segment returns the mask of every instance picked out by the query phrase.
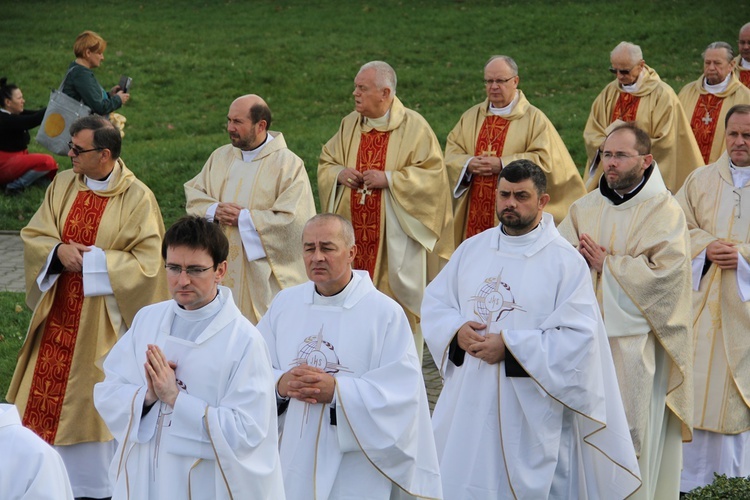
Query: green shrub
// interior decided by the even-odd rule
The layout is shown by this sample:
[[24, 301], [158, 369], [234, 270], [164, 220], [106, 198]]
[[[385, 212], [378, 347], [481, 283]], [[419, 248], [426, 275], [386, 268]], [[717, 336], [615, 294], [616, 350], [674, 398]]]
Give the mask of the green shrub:
[[703, 487], [697, 488], [686, 494], [683, 498], [683, 500], [739, 499], [750, 499], [750, 477], [733, 477], [729, 478], [725, 475], [714, 474], [715, 478], [712, 483]]

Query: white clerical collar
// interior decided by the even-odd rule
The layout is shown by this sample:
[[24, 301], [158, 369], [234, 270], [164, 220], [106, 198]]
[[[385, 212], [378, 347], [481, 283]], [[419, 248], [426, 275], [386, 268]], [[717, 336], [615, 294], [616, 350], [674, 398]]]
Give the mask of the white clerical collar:
[[631, 94], [637, 92], [644, 76], [646, 71], [642, 70], [637, 79], [633, 84], [627, 85], [621, 84], [620, 86], [623, 91]]
[[734, 164], [730, 158], [729, 162], [731, 175], [732, 175], [733, 183], [735, 188], [740, 188], [745, 186], [750, 179], [750, 166], [741, 167]]
[[362, 278], [356, 273], [352, 271], [352, 277], [349, 282], [340, 293], [330, 296], [324, 296], [319, 294], [316, 289], [313, 298], [313, 304], [318, 305], [342, 307], [348, 297]]
[[515, 95], [512, 101], [506, 106], [502, 108], [496, 108], [491, 102], [489, 108], [489, 112], [494, 115], [501, 116], [505, 116], [510, 114], [513, 110], [519, 99], [518, 91], [516, 91]]
[[744, 68], [750, 69], [750, 61], [748, 61], [743, 58], [741, 58], [740, 65]]
[[245, 162], [252, 162], [257, 156], [266, 144], [268, 144], [273, 138], [270, 133], [267, 133], [266, 140], [260, 145], [253, 150], [245, 151], [243, 150], [241, 151], [243, 160]]
[[371, 118], [365, 117], [365, 124], [375, 129], [383, 129], [387, 127], [389, 120], [390, 112], [390, 108], [382, 117], [378, 118]]
[[505, 233], [501, 224], [499, 233], [500, 249], [504, 245], [508, 246], [521, 247], [527, 246], [533, 243], [541, 236], [544, 225], [543, 217], [534, 229], [525, 234], [516, 236], [510, 235]]
[[703, 82], [703, 86], [706, 91], [714, 95], [720, 93], [724, 92], [727, 88], [732, 75], [731, 71], [725, 79], [721, 82], [715, 85], [710, 85], [704, 77]]
[[9, 111], [4, 108], [0, 108], [0, 112], [2, 112], [6, 113], [10, 115], [11, 114], [10, 111]]
[[223, 305], [220, 290], [213, 300], [204, 306], [194, 310], [187, 310], [183, 308], [175, 301], [173, 301], [173, 309], [176, 315], [185, 320], [191, 322], [198, 322], [214, 316], [219, 313]]
[[114, 171], [114, 168], [107, 177], [101, 180], [93, 179], [87, 176], [84, 176], [86, 185], [90, 190], [95, 191], [102, 191], [107, 189], [111, 178]]

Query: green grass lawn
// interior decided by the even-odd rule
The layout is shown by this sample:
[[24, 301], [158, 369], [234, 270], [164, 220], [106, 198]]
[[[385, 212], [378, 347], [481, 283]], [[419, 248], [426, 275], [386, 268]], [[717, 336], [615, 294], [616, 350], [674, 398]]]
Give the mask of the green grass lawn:
[[[722, 39], [736, 46], [739, 26], [750, 19], [750, 2], [716, 2], [663, 0], [601, 1], [448, 1], [237, 1], [190, 0], [166, 2], [28, 0], [3, 3], [0, 36], [0, 73], [23, 88], [28, 110], [46, 106], [50, 89], [59, 85], [73, 56], [72, 45], [76, 35], [87, 28], [99, 32], [108, 42], [104, 64], [94, 72], [106, 89], [116, 84], [123, 73], [133, 77], [132, 99], [121, 111], [128, 119], [122, 157], [128, 166], [155, 191], [167, 226], [184, 212], [183, 184], [199, 171], [212, 150], [228, 141], [224, 128], [227, 109], [234, 97], [251, 92], [265, 97], [275, 116], [272, 129], [284, 132], [289, 147], [304, 159], [313, 183], [321, 146], [335, 133], [343, 116], [353, 109], [351, 94], [353, 78], [361, 64], [378, 58], [389, 62], [399, 75], [398, 94], [406, 106], [423, 113], [442, 143], [463, 112], [484, 98], [482, 66], [491, 54], [504, 53], [517, 59], [523, 91], [554, 122], [580, 169], [585, 161], [582, 133], [592, 100], [613, 77], [607, 72], [610, 50], [623, 39], [642, 45], [646, 62], [677, 90], [702, 73], [700, 54], [708, 43]], [[43, 190], [35, 187], [19, 198], [0, 197], [0, 229], [20, 229], [27, 223], [43, 198]], [[8, 343], [0, 342], [0, 360], [15, 359], [16, 348], [8, 340], [20, 329], [12, 312], [19, 296], [0, 292], [0, 332]], [[0, 366], [0, 387], [11, 374], [12, 361]], [[61, 168], [70, 168], [68, 158], [58, 157]], [[32, 140], [31, 150], [42, 151]]]

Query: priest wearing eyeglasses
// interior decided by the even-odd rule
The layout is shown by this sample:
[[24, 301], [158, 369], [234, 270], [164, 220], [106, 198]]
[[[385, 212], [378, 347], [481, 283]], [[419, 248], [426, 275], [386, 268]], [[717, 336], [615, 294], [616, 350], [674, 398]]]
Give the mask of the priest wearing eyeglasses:
[[219, 284], [226, 274], [229, 242], [219, 226], [199, 216], [184, 216], [167, 230], [162, 247], [172, 299], [143, 308], [136, 316], [129, 331], [114, 346], [103, 367], [106, 377], [93, 391], [96, 408], [117, 440], [119, 448], [110, 470], [114, 491], [113, 498], [170, 499], [284, 499], [284, 494], [278, 450], [276, 402], [269, 351], [260, 333], [235, 305], [231, 290]]
[[584, 185], [572, 158], [553, 124], [542, 111], [530, 104], [523, 92], [517, 88], [520, 80], [517, 63], [506, 55], [496, 55], [491, 57], [484, 67], [484, 86], [487, 98], [464, 113], [447, 138], [445, 153], [446, 166], [450, 177], [454, 211], [454, 237], [456, 247], [465, 239], [497, 225], [498, 221], [495, 209], [495, 196], [499, 171], [510, 162], [521, 159], [530, 160], [542, 168], [547, 179], [547, 191], [551, 200], [544, 210], [553, 215], [555, 222], [559, 223], [565, 216], [571, 203], [585, 194]]
[[693, 324], [691, 310], [691, 281], [690, 242], [685, 216], [677, 202], [666, 187], [659, 168], [650, 151], [650, 138], [631, 122], [615, 128], [604, 141], [601, 154], [604, 176], [600, 179], [598, 189], [572, 204], [568, 215], [558, 228], [563, 237], [576, 247], [589, 265], [590, 273], [605, 325], [632, 440], [638, 457], [642, 486], [630, 499], [679, 499], [682, 458], [682, 442], [692, 439], [693, 417]]
[[25, 342], [20, 353], [7, 398], [17, 406], [24, 425], [55, 447], [62, 457], [69, 474], [75, 497], [104, 498], [112, 495], [106, 469], [115, 452], [115, 441], [93, 405], [93, 385], [102, 380], [101, 361], [118, 339], [130, 326], [137, 311], [142, 307], [167, 298], [167, 289], [160, 248], [164, 228], [158, 204], [152, 192], [125, 165], [120, 157], [121, 135], [108, 120], [96, 114], [76, 120], [70, 130], [72, 137], [69, 154], [73, 168], [59, 173], [48, 188], [42, 205], [21, 233], [24, 244], [27, 304], [34, 311]]
[[606, 86], [593, 102], [583, 135], [588, 158], [584, 173], [584, 180], [587, 191], [594, 191], [599, 185], [599, 180], [604, 170], [598, 155], [601, 146], [608, 133], [615, 127], [625, 122], [633, 122], [651, 138], [653, 158], [658, 162], [665, 185], [672, 193], [676, 193], [690, 172], [704, 163], [697, 143], [692, 133], [689, 120], [674, 90], [666, 83], [662, 81], [656, 71], [646, 64], [640, 47], [628, 42], [621, 42], [611, 51], [609, 71], [617, 78]]
[[699, 78], [683, 87], [678, 96], [686, 112], [690, 118], [690, 124], [701, 151], [705, 164], [714, 163], [721, 157], [725, 150], [725, 119], [729, 110], [735, 105], [750, 104], [750, 90], [742, 84], [733, 71], [735, 65], [733, 47], [725, 42], [718, 41], [709, 44], [702, 54], [704, 71]]

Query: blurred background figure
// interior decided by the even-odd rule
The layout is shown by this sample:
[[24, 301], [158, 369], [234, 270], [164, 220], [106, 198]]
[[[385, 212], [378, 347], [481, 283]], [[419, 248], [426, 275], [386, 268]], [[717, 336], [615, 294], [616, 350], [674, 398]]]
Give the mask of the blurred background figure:
[[45, 154], [29, 154], [27, 147], [30, 141], [29, 129], [34, 128], [40, 125], [44, 116], [45, 108], [36, 111], [24, 110], [25, 101], [22, 93], [18, 86], [12, 83], [7, 83], [7, 78], [3, 77], [0, 81], [0, 185], [5, 185], [4, 194], [9, 195], [19, 194], [27, 187], [43, 178], [48, 183], [56, 174], [58, 167], [53, 157]]
[[125, 118], [117, 113], [109, 116], [113, 111], [118, 109], [129, 100], [130, 94], [125, 92], [118, 84], [108, 92], [99, 84], [92, 70], [99, 67], [104, 59], [104, 52], [108, 43], [99, 34], [87, 30], [78, 35], [73, 46], [76, 59], [70, 64], [63, 86], [63, 92], [72, 98], [82, 102], [91, 109], [93, 113], [108, 117], [121, 132], [124, 126]]

